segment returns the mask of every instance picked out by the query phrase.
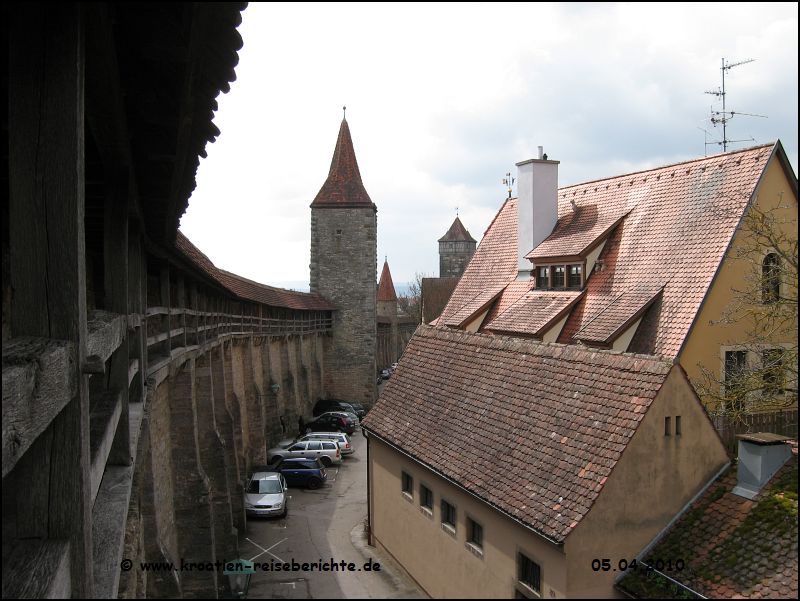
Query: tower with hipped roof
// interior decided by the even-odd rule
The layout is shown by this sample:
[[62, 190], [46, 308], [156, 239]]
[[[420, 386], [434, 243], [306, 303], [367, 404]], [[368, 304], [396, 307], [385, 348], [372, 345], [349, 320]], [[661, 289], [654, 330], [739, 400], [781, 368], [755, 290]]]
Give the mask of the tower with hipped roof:
[[343, 118], [327, 179], [311, 204], [310, 291], [321, 295], [336, 305], [332, 335], [326, 346], [324, 385], [327, 397], [369, 403], [375, 399], [376, 349], [376, 295], [375, 276], [377, 265], [377, 208], [370, 198], [362, 182], [347, 121]]
[[439, 239], [440, 270], [439, 278], [451, 277], [460, 277], [476, 250], [476, 240], [471, 236], [457, 216], [445, 235]]

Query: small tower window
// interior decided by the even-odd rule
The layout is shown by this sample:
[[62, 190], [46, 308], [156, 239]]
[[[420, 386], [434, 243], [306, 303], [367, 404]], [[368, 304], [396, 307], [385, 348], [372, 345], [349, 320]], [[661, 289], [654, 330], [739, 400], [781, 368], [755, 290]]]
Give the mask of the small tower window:
[[671, 434], [671, 417], [665, 417], [664, 426], [664, 435], [666, 436], [670, 436]]

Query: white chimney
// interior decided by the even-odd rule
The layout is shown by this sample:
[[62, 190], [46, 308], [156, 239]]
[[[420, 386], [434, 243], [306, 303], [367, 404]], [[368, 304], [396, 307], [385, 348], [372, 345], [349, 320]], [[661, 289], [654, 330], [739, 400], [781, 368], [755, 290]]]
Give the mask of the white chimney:
[[753, 499], [761, 489], [783, 465], [791, 456], [791, 450], [785, 443], [788, 437], [767, 433], [739, 434], [738, 459], [738, 478], [737, 485], [732, 492], [737, 495], [749, 499]]
[[518, 189], [518, 280], [529, 280], [532, 267], [530, 260], [523, 258], [552, 233], [558, 218], [557, 201], [558, 179], [558, 167], [559, 161], [547, 160], [543, 152], [543, 146], [538, 146], [539, 158], [517, 163], [518, 171], [517, 185]]

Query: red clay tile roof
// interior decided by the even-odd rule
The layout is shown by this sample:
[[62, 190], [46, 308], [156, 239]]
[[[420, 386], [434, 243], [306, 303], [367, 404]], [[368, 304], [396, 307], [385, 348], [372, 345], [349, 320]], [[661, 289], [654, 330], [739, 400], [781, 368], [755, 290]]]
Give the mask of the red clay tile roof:
[[[573, 213], [573, 201], [577, 207], [575, 245], [558, 249], [574, 251], [606, 226], [625, 216], [611, 232], [601, 255], [605, 268], [588, 275], [585, 294], [573, 308], [558, 341], [572, 344], [574, 335], [608, 305], [608, 301], [641, 283], [666, 284], [662, 294], [646, 314], [652, 344], [642, 345], [654, 354], [675, 357], [680, 350], [743, 213], [770, 158], [781, 145], [776, 144], [756, 147], [607, 179], [561, 188], [558, 192], [558, 211], [563, 232], [571, 233], [568, 216]], [[480, 293], [515, 280], [517, 273], [517, 199], [507, 200], [486, 233], [443, 314], [445, 324], [451, 315]], [[596, 212], [598, 225], [586, 228], [581, 216]], [[617, 330], [624, 323], [604, 324], [606, 329]]]
[[312, 203], [311, 207], [347, 208], [370, 207], [377, 210], [365, 189], [362, 182], [347, 121], [343, 119], [337, 141], [328, 177]]
[[639, 318], [663, 290], [664, 284], [637, 284], [608, 299], [608, 304], [591, 316], [584, 315], [582, 328], [573, 335], [573, 339], [588, 343], [610, 344]]
[[450, 241], [465, 241], [476, 242], [463, 225], [459, 218], [457, 216], [446, 234], [438, 240], [439, 242]]
[[200, 270], [234, 295], [242, 299], [256, 302], [276, 307], [304, 310], [316, 310], [327, 311], [334, 310], [336, 307], [319, 295], [282, 289], [258, 283], [218, 268], [179, 230], [176, 235], [175, 248]]
[[560, 217], [552, 233], [525, 257], [539, 263], [548, 258], [563, 257], [585, 257], [591, 249], [601, 242], [618, 223], [629, 213], [631, 209], [626, 209], [619, 214], [600, 214], [597, 205], [583, 205]]
[[387, 261], [385, 261], [380, 278], [376, 297], [377, 301], [397, 301], [397, 297]]
[[449, 314], [444, 321], [447, 326], [458, 327], [464, 326], [489, 308], [492, 303], [500, 296], [506, 286], [501, 284], [479, 291], [475, 297], [471, 299], [456, 311]]
[[492, 336], [421, 325], [405, 350], [403, 360], [364, 423], [370, 431], [428, 467], [557, 543], [562, 543], [590, 509], [673, 366], [655, 358], [498, 336]]
[[484, 320], [484, 325], [487, 329], [493, 320], [509, 308], [531, 289], [533, 285], [533, 281], [512, 281], [503, 291], [500, 297], [494, 304]]
[[[791, 458], [753, 500], [748, 500], [731, 493], [737, 481], [737, 469], [731, 468], [696, 501], [645, 558], [645, 563], [652, 566], [656, 560], [681, 559], [686, 563], [684, 569], [663, 572], [706, 598], [776, 598], [789, 599], [798, 597], [798, 466], [796, 456]], [[667, 598], [670, 594], [669, 583], [657, 575], [646, 576], [642, 569], [627, 573], [619, 587], [638, 598]]]
[[563, 319], [567, 312], [583, 293], [583, 291], [548, 291], [530, 290], [504, 311], [492, 319], [483, 329], [496, 332], [502, 332], [506, 331], [540, 337], [559, 319]]
[[482, 291], [490, 289], [501, 289], [508, 285], [517, 275], [517, 224], [516, 199], [507, 199], [487, 230], [473, 257], [458, 283], [439, 323], [453, 322], [451, 316], [476, 298]]
[[440, 278], [422, 278], [422, 284], [421, 288], [423, 317], [423, 323], [430, 323], [438, 317], [448, 302], [459, 280], [459, 277], [442, 277]]

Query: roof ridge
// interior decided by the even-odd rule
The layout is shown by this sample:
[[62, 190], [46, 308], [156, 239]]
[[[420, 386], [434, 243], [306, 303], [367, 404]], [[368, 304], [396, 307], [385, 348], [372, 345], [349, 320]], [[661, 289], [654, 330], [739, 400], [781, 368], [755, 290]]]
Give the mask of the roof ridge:
[[774, 142], [755, 146], [698, 158], [667, 164], [604, 178], [600, 178], [572, 184], [558, 188], [559, 191], [603, 181], [608, 181], [616, 179], [628, 177], [643, 173], [646, 173], [663, 169], [709, 160], [725, 156], [732, 156], [738, 154], [774, 146], [779, 142]]
[[245, 277], [215, 266], [216, 269], [221, 272], [237, 279], [245, 281], [254, 285], [274, 291], [313, 296], [320, 296], [316, 293], [314, 293], [289, 289], [270, 285], [259, 282]]
[[502, 334], [487, 334], [480, 332], [469, 332], [465, 330], [449, 328], [441, 328], [422, 323], [418, 328], [416, 334], [424, 337], [428, 337], [446, 334], [448, 338], [467, 341], [472, 338], [479, 338], [491, 345], [500, 343], [516, 347], [520, 346], [528, 348], [550, 348], [562, 350], [571, 353], [588, 355], [597, 354], [607, 357], [622, 357], [647, 361], [655, 365], [663, 366], [667, 364], [671, 366], [675, 364], [677, 360], [668, 356], [626, 352], [609, 349], [592, 348], [581, 344], [569, 344], [554, 342], [546, 342], [534, 339]]

